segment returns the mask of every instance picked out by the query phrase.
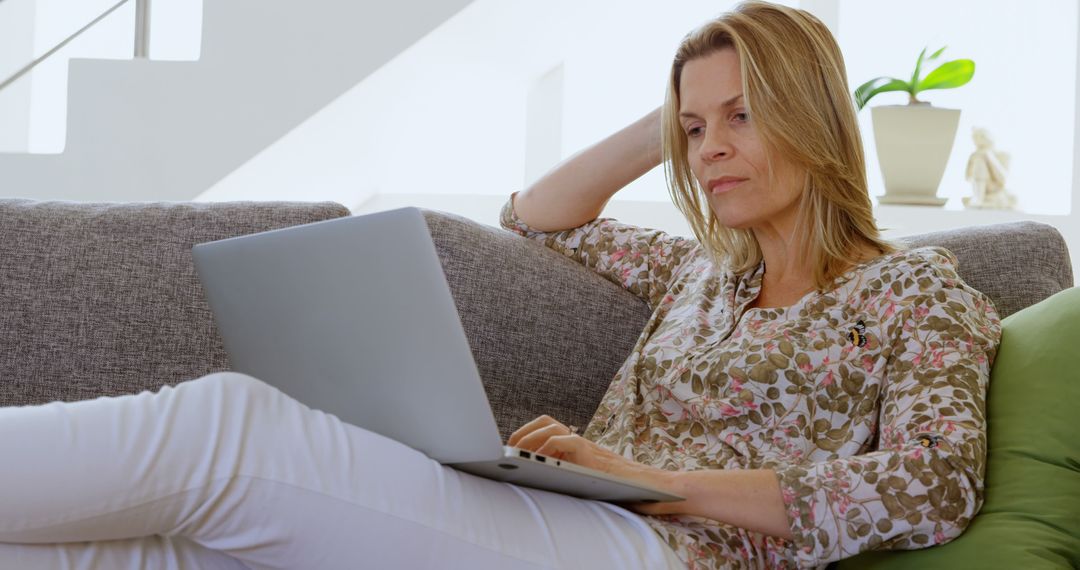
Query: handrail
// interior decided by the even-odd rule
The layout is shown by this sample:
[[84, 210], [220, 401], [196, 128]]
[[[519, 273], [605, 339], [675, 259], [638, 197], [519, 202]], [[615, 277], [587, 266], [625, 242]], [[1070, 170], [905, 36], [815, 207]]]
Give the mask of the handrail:
[[150, 9], [149, 0], [136, 0], [136, 19], [135, 38], [134, 57], [140, 59], [144, 59], [149, 57], [150, 28]]
[[[0, 91], [12, 84], [39, 64], [50, 57], [80, 35], [129, 1], [130, 0], [121, 0], [110, 8], [51, 49], [28, 64], [11, 76], [0, 83]], [[149, 35], [149, 0], [136, 0], [136, 22], [134, 58], [144, 58], [148, 57]]]

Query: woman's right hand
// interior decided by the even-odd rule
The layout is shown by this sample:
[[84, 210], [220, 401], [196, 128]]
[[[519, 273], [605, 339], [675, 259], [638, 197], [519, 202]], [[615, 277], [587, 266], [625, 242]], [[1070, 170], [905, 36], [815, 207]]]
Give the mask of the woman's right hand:
[[514, 432], [507, 441], [507, 445], [513, 447], [535, 452], [549, 439], [556, 436], [571, 436], [576, 434], [577, 429], [563, 424], [549, 416], [543, 415], [525, 424]]
[[[633, 461], [576, 434], [576, 428], [565, 425], [545, 414], [526, 424], [513, 433], [508, 440], [508, 445], [592, 469], [679, 495], [683, 492], [679, 485], [679, 472], [666, 471]], [[624, 506], [642, 514], [673, 514], [681, 512], [686, 508], [685, 500], [654, 505], [649, 503], [631, 503]]]

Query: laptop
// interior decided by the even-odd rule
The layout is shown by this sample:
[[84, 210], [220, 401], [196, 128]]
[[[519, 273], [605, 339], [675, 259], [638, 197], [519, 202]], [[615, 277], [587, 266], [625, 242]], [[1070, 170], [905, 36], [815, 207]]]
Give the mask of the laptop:
[[196, 245], [192, 250], [197, 274], [202, 283], [233, 369], [263, 380], [306, 405], [337, 416], [341, 420], [401, 442], [446, 465], [483, 477], [585, 498], [616, 502], [679, 501], [682, 497], [592, 469], [503, 444], [438, 256], [421, 210], [411, 207], [324, 221]]

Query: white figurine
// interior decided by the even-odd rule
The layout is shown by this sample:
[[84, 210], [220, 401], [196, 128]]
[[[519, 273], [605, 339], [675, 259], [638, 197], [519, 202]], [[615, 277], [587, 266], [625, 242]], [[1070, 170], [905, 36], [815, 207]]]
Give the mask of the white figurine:
[[974, 196], [961, 198], [963, 203], [967, 208], [1000, 209], [1013, 209], [1016, 204], [1016, 197], [1005, 190], [1005, 181], [1008, 171], [1010, 157], [1008, 153], [997, 151], [993, 148], [993, 140], [985, 129], [975, 127], [972, 136], [977, 148], [969, 158], [966, 170], [966, 179], [972, 183]]

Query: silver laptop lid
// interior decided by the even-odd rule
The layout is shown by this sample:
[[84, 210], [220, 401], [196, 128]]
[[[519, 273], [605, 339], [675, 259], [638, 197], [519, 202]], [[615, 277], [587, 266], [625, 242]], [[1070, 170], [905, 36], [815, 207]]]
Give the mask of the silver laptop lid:
[[461, 323], [422, 213], [415, 207], [337, 219], [196, 245], [193, 250], [196, 270], [203, 284], [233, 370], [259, 378], [309, 406], [333, 414], [348, 422], [404, 443], [443, 463], [491, 460], [502, 456], [502, 443]]

